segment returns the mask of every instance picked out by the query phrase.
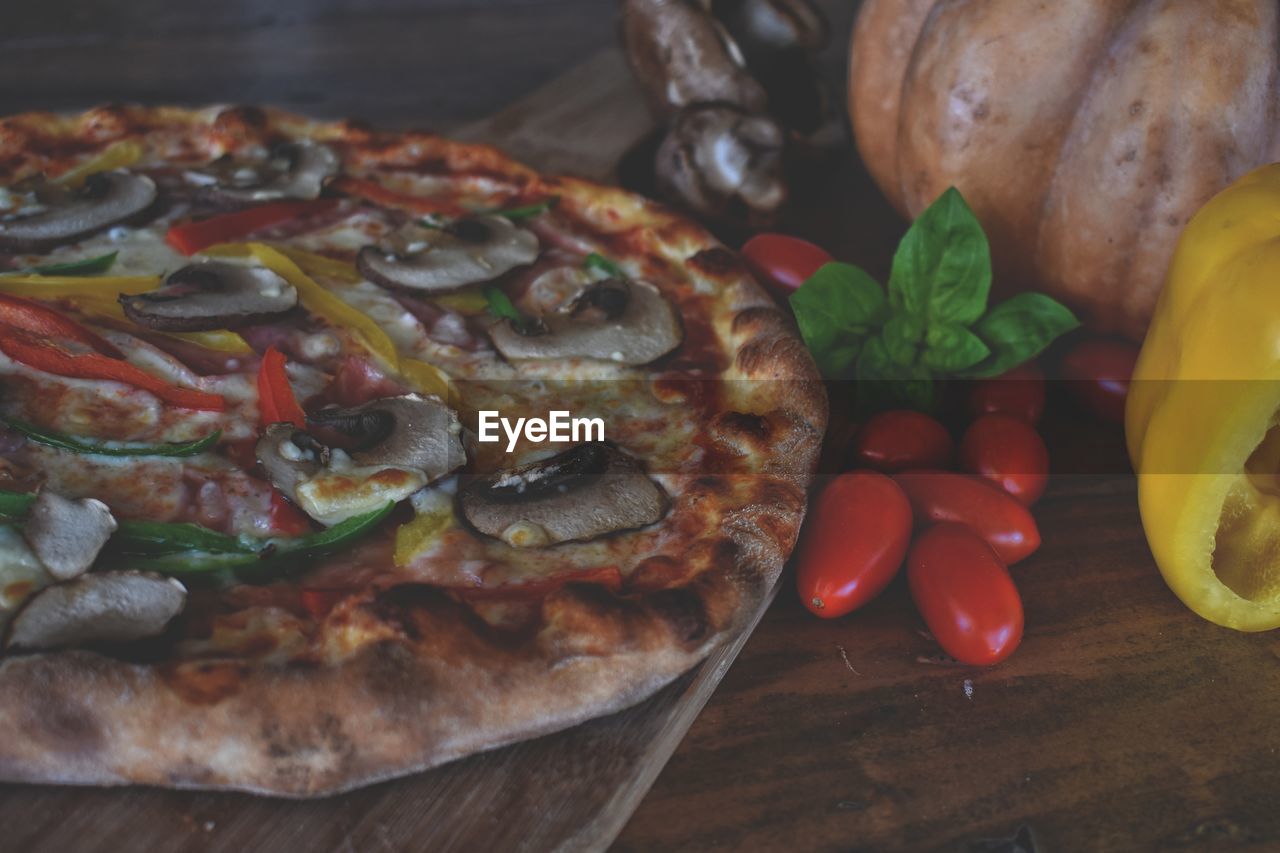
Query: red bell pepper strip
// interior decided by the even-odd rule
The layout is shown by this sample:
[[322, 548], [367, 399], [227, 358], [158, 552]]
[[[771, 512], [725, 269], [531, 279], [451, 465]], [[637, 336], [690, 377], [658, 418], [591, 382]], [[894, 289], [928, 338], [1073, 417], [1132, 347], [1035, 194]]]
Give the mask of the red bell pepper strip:
[[435, 200], [392, 190], [375, 181], [347, 176], [341, 176], [331, 183], [332, 188], [380, 206], [396, 208], [419, 214], [434, 214], [450, 217], [468, 216], [469, 211], [455, 203]]
[[99, 353], [72, 353], [50, 340], [42, 338], [22, 328], [11, 326], [0, 326], [0, 350], [13, 359], [41, 371], [61, 376], [84, 379], [117, 381], [149, 392], [165, 402], [181, 407], [200, 410], [221, 411], [226, 407], [226, 400], [219, 395], [172, 385], [123, 360]]
[[622, 587], [623, 580], [619, 569], [613, 565], [564, 572], [524, 582], [504, 584], [496, 587], [476, 587], [454, 588], [453, 591], [466, 601], [517, 600], [541, 597], [551, 593], [570, 583], [598, 585], [617, 593]]
[[111, 344], [80, 324], [56, 311], [31, 300], [9, 295], [0, 294], [0, 324], [26, 331], [38, 336], [63, 339], [79, 343], [99, 353], [117, 358], [122, 354]]
[[186, 255], [191, 255], [217, 244], [241, 239], [251, 234], [305, 215], [328, 211], [338, 204], [337, 199], [317, 199], [275, 202], [197, 220], [191, 220], [171, 226], [166, 235], [166, 241], [174, 248]]
[[292, 537], [300, 536], [309, 533], [313, 529], [309, 517], [294, 506], [281, 492], [273, 488], [270, 495], [269, 522], [272, 529], [284, 535]]
[[263, 427], [276, 423], [287, 422], [300, 429], [305, 428], [305, 415], [293, 392], [285, 369], [286, 361], [285, 356], [273, 346], [267, 349], [262, 358], [258, 376], [259, 407]]
[[302, 609], [313, 619], [320, 620], [326, 617], [338, 603], [354, 594], [353, 590], [319, 589], [308, 589], [300, 590], [299, 599]]

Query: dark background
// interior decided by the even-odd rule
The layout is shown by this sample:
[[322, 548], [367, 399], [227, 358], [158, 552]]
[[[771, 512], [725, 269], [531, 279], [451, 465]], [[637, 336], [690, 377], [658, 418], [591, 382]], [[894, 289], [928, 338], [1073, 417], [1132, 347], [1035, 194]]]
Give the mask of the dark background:
[[[616, 38], [616, 3], [607, 0], [168, 0], [23, 0], [7, 10], [0, 32], [0, 115], [28, 110], [74, 110], [109, 101], [191, 105], [227, 102], [271, 104], [320, 117], [360, 117], [386, 127], [418, 126], [442, 129], [487, 115], [569, 68]], [[838, 86], [856, 0], [823, 0], [835, 33], [826, 68]]]

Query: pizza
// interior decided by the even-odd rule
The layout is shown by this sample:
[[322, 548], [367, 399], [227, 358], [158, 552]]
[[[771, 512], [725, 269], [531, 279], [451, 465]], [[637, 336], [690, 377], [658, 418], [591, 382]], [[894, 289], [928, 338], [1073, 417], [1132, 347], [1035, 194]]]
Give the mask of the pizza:
[[636, 703], [685, 671], [742, 628], [767, 595], [796, 539], [827, 415], [823, 385], [788, 319], [751, 279], [740, 259], [697, 225], [639, 196], [576, 179], [543, 176], [486, 146], [242, 106], [196, 110], [110, 106], [73, 116], [33, 113], [0, 120], [0, 720], [0, 778], [16, 781], [238, 789], [293, 797], [333, 793], [564, 728]]

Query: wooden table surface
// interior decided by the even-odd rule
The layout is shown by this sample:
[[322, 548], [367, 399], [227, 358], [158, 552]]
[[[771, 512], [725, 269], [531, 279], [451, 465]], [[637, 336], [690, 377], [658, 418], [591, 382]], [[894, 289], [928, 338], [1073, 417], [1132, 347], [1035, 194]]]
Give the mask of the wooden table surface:
[[[1055, 388], [1045, 428], [1054, 459], [1055, 481], [1036, 511], [1045, 541], [1040, 552], [1013, 570], [1026, 606], [1027, 636], [1015, 657], [991, 670], [939, 665], [900, 583], [860, 614], [830, 623], [810, 617], [787, 585], [617, 841], [618, 850], [690, 849], [1066, 851], [1142, 849], [1280, 849], [1280, 726], [1273, 724], [1280, 695], [1280, 636], [1235, 634], [1201, 622], [1179, 605], [1160, 580], [1144, 543], [1118, 429], [1079, 419]], [[76, 109], [109, 99], [196, 104], [221, 101], [266, 102], [322, 116], [358, 115], [385, 126], [453, 127], [491, 113], [614, 39], [614, 4], [603, 0], [245, 0], [203, 4], [150, 0], [52, 0], [12, 9], [0, 34], [0, 114], [35, 108]], [[844, 163], [798, 228], [834, 247], [840, 256], [882, 271], [900, 224], [880, 203], [859, 165]], [[843, 39], [856, 3], [827, 0], [837, 35], [826, 65], [834, 80], [843, 61]]]

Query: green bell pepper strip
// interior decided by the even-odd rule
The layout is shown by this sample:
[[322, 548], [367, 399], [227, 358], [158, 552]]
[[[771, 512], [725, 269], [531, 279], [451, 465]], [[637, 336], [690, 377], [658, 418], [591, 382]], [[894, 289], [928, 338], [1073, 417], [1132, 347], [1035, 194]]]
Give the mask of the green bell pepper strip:
[[114, 251], [109, 253], [93, 257], [63, 263], [35, 266], [21, 272], [45, 276], [85, 276], [105, 272], [110, 269], [117, 257], [118, 252]]
[[596, 252], [592, 252], [583, 260], [583, 267], [590, 270], [597, 270], [614, 277], [626, 278], [626, 274], [616, 262]]
[[111, 540], [111, 547], [114, 552], [133, 555], [155, 555], [194, 551], [258, 555], [264, 548], [265, 542], [251, 538], [230, 536], [192, 523], [173, 523], [142, 521], [121, 521]]
[[347, 519], [323, 531], [291, 539], [261, 539], [259, 550], [241, 551], [202, 550], [157, 555], [128, 561], [129, 567], [184, 578], [212, 577], [230, 571], [236, 579], [244, 581], [264, 581], [276, 578], [298, 560], [326, 555], [351, 545], [373, 531], [395, 507], [393, 501], [376, 510]]
[[195, 455], [215, 445], [222, 435], [220, 430], [202, 438], [186, 442], [153, 444], [126, 442], [88, 440], [46, 429], [16, 418], [0, 418], [10, 428], [36, 443], [76, 453], [109, 456], [144, 456], [185, 457]]
[[0, 516], [15, 519], [27, 516], [35, 500], [34, 494], [5, 491], [0, 491]]
[[537, 217], [558, 204], [560, 200], [559, 196], [552, 196], [543, 201], [519, 207], [504, 209], [495, 209], [478, 212], [482, 215], [494, 215], [501, 216], [515, 222], [526, 221]]

